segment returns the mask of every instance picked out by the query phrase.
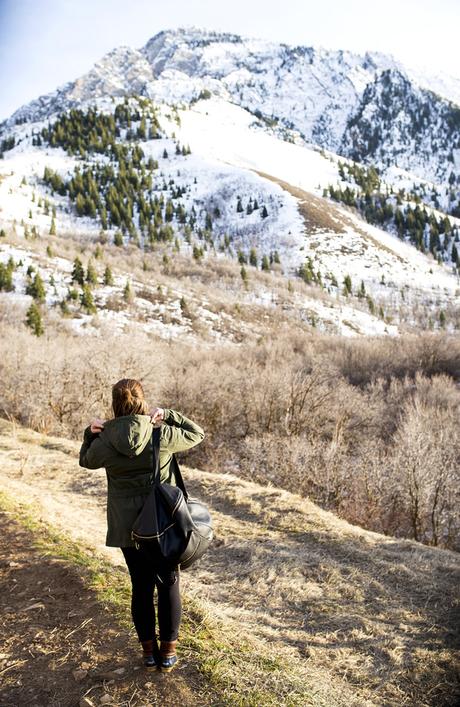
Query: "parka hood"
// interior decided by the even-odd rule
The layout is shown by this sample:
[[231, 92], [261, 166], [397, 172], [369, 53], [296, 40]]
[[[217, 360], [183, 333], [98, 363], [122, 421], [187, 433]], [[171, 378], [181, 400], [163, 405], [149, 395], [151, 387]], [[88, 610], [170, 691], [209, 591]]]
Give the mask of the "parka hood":
[[148, 415], [131, 415], [114, 418], [105, 423], [104, 428], [100, 436], [111, 444], [119, 453], [128, 457], [138, 456], [144, 450], [151, 438], [153, 430], [153, 426]]

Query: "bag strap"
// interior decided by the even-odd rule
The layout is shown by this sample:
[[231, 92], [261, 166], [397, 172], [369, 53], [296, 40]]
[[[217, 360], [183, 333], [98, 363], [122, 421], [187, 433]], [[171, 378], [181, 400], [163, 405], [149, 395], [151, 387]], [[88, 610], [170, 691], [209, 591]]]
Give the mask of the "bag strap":
[[188, 501], [188, 495], [179, 466], [178, 462], [176, 458], [175, 454], [172, 454], [171, 463], [177, 486], [182, 490], [185, 500]]
[[152, 434], [151, 438], [152, 446], [152, 454], [153, 478], [153, 484], [160, 484], [160, 432], [161, 428], [154, 428]]
[[[152, 433], [153, 465], [154, 475], [153, 480], [156, 485], [161, 483], [160, 480], [160, 434], [161, 428], [159, 427], [154, 429]], [[178, 463], [175, 454], [171, 454], [171, 463], [172, 469], [177, 486], [182, 490], [185, 500], [188, 501], [188, 495]]]

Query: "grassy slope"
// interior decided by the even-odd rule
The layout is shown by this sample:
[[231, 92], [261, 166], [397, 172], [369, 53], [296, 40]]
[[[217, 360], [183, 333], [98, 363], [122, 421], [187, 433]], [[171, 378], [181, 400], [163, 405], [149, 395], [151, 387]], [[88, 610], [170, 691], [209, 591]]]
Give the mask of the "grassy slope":
[[[184, 472], [193, 493], [208, 501], [216, 523], [216, 539], [212, 550], [194, 571], [183, 574], [183, 589], [189, 606], [181, 643], [225, 703], [248, 705], [418, 705], [454, 705], [459, 692], [455, 680], [455, 662], [458, 657], [458, 638], [454, 632], [458, 612], [459, 558], [455, 554], [404, 540], [389, 538], [354, 527], [295, 495], [220, 475], [188, 469]], [[80, 470], [76, 461], [78, 443], [47, 437], [0, 421], [1, 484], [8, 495], [39, 507], [41, 517], [58, 529], [70, 528], [71, 540], [104, 556], [110, 567], [120, 562], [119, 553], [103, 548], [105, 524], [104, 512], [105, 472]]]

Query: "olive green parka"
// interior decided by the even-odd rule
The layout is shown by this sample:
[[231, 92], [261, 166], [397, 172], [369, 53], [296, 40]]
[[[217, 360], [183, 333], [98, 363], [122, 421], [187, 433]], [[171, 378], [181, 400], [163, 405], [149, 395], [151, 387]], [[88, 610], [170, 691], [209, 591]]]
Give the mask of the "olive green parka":
[[[80, 466], [90, 469], [105, 467], [108, 482], [107, 505], [107, 530], [106, 545], [113, 547], [133, 547], [134, 543], [131, 538], [131, 529], [150, 491], [153, 480], [153, 450], [151, 441], [153, 428], [149, 415], [131, 415], [112, 419], [106, 422], [101, 433], [93, 434], [88, 426], [85, 430], [79, 460]], [[189, 449], [202, 441], [204, 437], [204, 432], [201, 427], [178, 412], [170, 409], [164, 409], [164, 418], [160, 433], [160, 481], [175, 484], [174, 474], [170, 467], [172, 454]]]

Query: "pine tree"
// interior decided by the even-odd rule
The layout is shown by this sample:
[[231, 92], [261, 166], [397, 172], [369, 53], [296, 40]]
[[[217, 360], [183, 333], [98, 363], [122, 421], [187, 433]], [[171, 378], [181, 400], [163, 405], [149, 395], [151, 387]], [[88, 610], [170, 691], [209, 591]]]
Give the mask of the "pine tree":
[[108, 224], [107, 211], [105, 206], [102, 206], [100, 210], [99, 215], [100, 217], [102, 230], [107, 230], [108, 226]]
[[71, 277], [71, 281], [79, 284], [82, 286], [84, 285], [85, 275], [84, 269], [81, 261], [78, 255], [74, 260], [72, 273]]
[[174, 213], [174, 208], [173, 204], [171, 200], [168, 200], [166, 204], [165, 211], [165, 221], [170, 223], [173, 219]]
[[127, 280], [123, 291], [123, 298], [127, 303], [131, 303], [133, 300], [133, 293], [130, 284], [129, 280]]
[[344, 295], [348, 295], [352, 293], [352, 284], [350, 275], [347, 274], [344, 278], [343, 280], [344, 288]]
[[236, 211], [239, 213], [243, 212], [243, 207], [240, 196], [239, 198], [238, 196], [237, 203]]
[[361, 283], [360, 288], [358, 291], [358, 297], [361, 298], [365, 297], [366, 293], [365, 286], [363, 280], [361, 280]]
[[270, 266], [269, 257], [268, 259], [267, 255], [264, 255], [262, 259], [261, 269], [265, 271], [269, 271], [270, 270]]
[[249, 256], [249, 262], [251, 266], [257, 267], [258, 262], [257, 257], [257, 252], [255, 248], [251, 248]]
[[181, 311], [184, 316], [190, 316], [188, 305], [184, 297], [182, 296], [179, 303]]
[[56, 219], [52, 218], [49, 233], [49, 235], [56, 235], [56, 227], [55, 220]]
[[76, 207], [77, 215], [82, 217], [85, 213], [85, 200], [82, 194], [78, 193], [76, 197], [75, 205]]
[[46, 292], [43, 281], [39, 273], [37, 272], [33, 280], [28, 283], [25, 290], [26, 294], [32, 296], [34, 300], [41, 303], [45, 301]]
[[105, 286], [109, 286], [113, 285], [113, 277], [112, 273], [111, 268], [107, 265], [104, 272], [103, 283]]
[[89, 285], [93, 285], [97, 284], [97, 272], [91, 260], [90, 260], [87, 267], [86, 277], [86, 281]]
[[446, 316], [444, 311], [442, 310], [440, 310], [439, 317], [439, 323], [441, 328], [444, 328], [445, 326], [446, 320]]
[[194, 244], [192, 254], [193, 252], [193, 258], [198, 261], [204, 256], [204, 253], [202, 248], [195, 245]]
[[240, 274], [243, 282], [246, 287], [248, 282], [248, 277], [247, 272], [243, 264], [240, 270]]
[[82, 308], [85, 309], [88, 314], [92, 314], [96, 313], [96, 309], [93, 298], [90, 288], [88, 284], [84, 284], [82, 292], [80, 296], [80, 300]]
[[123, 237], [121, 231], [117, 230], [114, 236], [114, 245], [120, 247], [124, 246], [123, 245]]
[[166, 159], [168, 158], [168, 153], [166, 149], [166, 147], [163, 152], [163, 158]]
[[261, 215], [261, 217], [265, 219], [266, 218], [268, 217], [268, 212], [266, 207], [265, 204], [262, 208]]
[[33, 302], [28, 309], [26, 315], [26, 319], [25, 323], [32, 331], [37, 337], [44, 334], [44, 330], [41, 313], [39, 308], [37, 304]]
[[7, 265], [0, 263], [0, 291], [4, 291], [9, 292], [14, 290], [14, 286], [12, 276], [14, 268], [12, 268]]
[[245, 253], [243, 251], [239, 250], [237, 255], [239, 264], [242, 265], [247, 264], [247, 257]]

